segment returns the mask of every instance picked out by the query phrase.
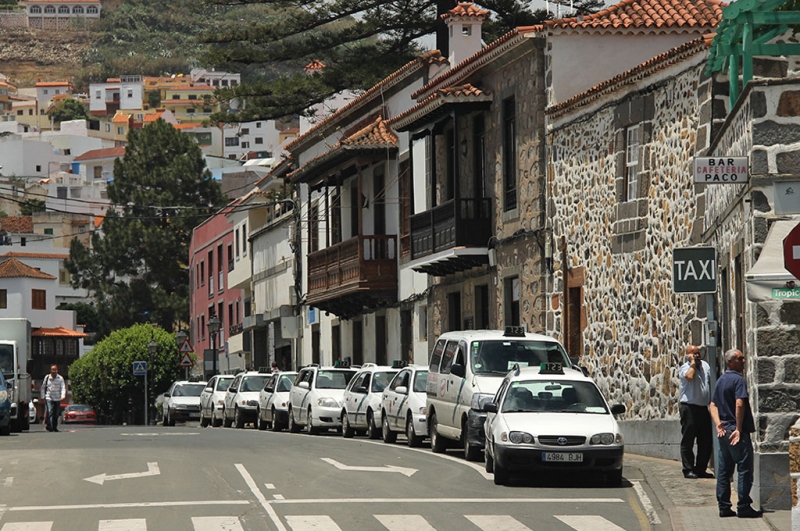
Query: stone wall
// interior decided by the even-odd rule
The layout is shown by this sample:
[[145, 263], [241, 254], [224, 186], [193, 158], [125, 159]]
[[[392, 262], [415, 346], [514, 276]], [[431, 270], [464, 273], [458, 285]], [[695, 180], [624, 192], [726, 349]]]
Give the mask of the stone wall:
[[24, 12], [18, 13], [0, 12], [0, 27], [5, 28], [22, 28], [27, 27], [27, 16]]

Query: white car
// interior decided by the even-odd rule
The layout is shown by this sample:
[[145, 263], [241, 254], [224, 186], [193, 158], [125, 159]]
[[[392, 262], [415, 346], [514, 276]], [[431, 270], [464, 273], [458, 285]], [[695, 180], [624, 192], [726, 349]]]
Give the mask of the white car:
[[234, 424], [236, 428], [243, 428], [246, 423], [256, 423], [259, 393], [264, 387], [271, 374], [252, 371], [237, 374], [226, 392], [224, 400], [223, 419], [223, 427], [230, 427]]
[[201, 394], [200, 399], [201, 408], [200, 413], [200, 423], [201, 427], [206, 427], [210, 424], [214, 427], [218, 427], [222, 425], [222, 414], [224, 407], [224, 401], [225, 393], [234, 379], [234, 375], [216, 375], [209, 379], [207, 386]]
[[620, 404], [609, 406], [595, 382], [576, 369], [564, 368], [559, 363], [542, 363], [541, 366], [517, 367], [505, 377], [493, 401], [482, 406], [487, 415], [485, 423], [486, 445], [485, 460], [486, 472], [494, 472], [494, 483], [500, 485], [506, 484], [512, 475], [544, 473], [549, 476], [571, 471], [583, 474], [588, 471], [598, 471], [604, 473], [607, 484], [617, 486], [621, 485], [624, 448], [623, 437], [614, 415], [625, 413], [625, 406]]
[[412, 447], [420, 446], [427, 435], [427, 420], [426, 391], [428, 368], [414, 365], [410, 365], [401, 370], [384, 391], [382, 397], [382, 437], [385, 443], [394, 443], [398, 433], [405, 433], [408, 445]]
[[200, 395], [206, 386], [206, 382], [175, 381], [164, 395], [164, 400], [162, 406], [164, 426], [174, 426], [176, 421], [185, 421], [199, 419], [200, 413]]
[[289, 419], [289, 432], [298, 433], [304, 425], [309, 434], [317, 434], [321, 429], [341, 428], [340, 416], [344, 391], [350, 381], [356, 373], [355, 369], [340, 367], [330, 367], [308, 366], [301, 369], [291, 389], [288, 415]]
[[279, 373], [274, 373], [268, 380], [264, 388], [260, 391], [258, 400], [259, 404], [257, 416], [258, 429], [265, 430], [269, 427], [274, 431], [279, 431], [288, 426], [288, 405], [291, 388], [298, 372], [281, 372]]
[[370, 363], [363, 365], [350, 382], [343, 395], [341, 415], [340, 415], [344, 438], [352, 438], [357, 431], [365, 430], [369, 439], [378, 439], [381, 434], [380, 428], [382, 424], [381, 417], [381, 400], [383, 392], [399, 369], [386, 366], [380, 366]]

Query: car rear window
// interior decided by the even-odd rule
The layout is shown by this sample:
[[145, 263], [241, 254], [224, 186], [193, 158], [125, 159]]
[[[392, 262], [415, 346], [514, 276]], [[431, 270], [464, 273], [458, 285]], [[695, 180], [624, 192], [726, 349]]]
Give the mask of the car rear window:
[[78, 412], [82, 412], [89, 411], [92, 409], [90, 406], [84, 405], [70, 405], [72, 406], [68, 406], [69, 411]]

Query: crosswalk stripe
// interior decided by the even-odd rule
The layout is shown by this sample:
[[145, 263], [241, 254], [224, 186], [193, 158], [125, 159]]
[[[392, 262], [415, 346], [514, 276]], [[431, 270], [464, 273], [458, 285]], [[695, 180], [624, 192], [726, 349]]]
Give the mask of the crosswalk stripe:
[[517, 520], [510, 516], [506, 515], [465, 515], [471, 522], [484, 531], [530, 531], [530, 528], [522, 524]]
[[436, 531], [421, 515], [374, 515], [379, 522], [390, 531]]
[[98, 531], [146, 531], [147, 529], [146, 519], [122, 519], [120, 520], [100, 520], [99, 522]]
[[43, 522], [28, 522], [6, 523], [0, 531], [51, 531], [53, 522], [49, 521]]
[[223, 517], [192, 517], [192, 521], [195, 531], [244, 531], [238, 517], [232, 516], [225, 516]]
[[341, 529], [329, 516], [323, 515], [318, 516], [287, 516], [286, 519], [288, 524], [293, 531], [341, 531]]
[[625, 531], [624, 529], [600, 516], [592, 515], [553, 515], [558, 519], [577, 531]]

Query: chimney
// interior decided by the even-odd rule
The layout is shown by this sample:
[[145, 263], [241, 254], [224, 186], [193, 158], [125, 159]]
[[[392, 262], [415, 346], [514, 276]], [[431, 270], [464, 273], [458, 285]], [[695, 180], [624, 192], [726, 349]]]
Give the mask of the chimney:
[[482, 47], [481, 30], [482, 22], [489, 16], [489, 12], [480, 8], [471, 2], [458, 3], [456, 7], [441, 16], [448, 28], [449, 46], [448, 58], [451, 68], [478, 52]]

